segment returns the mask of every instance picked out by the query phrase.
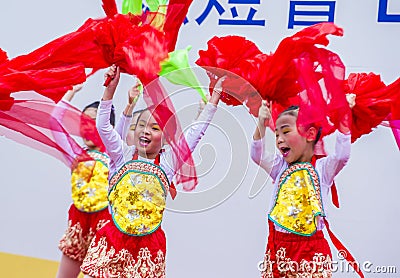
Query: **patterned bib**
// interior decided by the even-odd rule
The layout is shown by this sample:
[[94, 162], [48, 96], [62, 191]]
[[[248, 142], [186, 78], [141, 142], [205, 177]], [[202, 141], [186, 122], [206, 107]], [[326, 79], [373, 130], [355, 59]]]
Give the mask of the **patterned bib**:
[[322, 205], [319, 178], [315, 168], [309, 163], [295, 163], [285, 170], [280, 178], [278, 190], [273, 208], [268, 216], [271, 221], [288, 231], [300, 235], [309, 236], [315, 233], [317, 229], [317, 216], [325, 216]]
[[97, 151], [90, 150], [86, 152], [94, 159], [87, 161], [79, 162], [72, 171], [71, 179], [72, 191], [72, 200], [77, 209], [84, 212], [94, 212], [102, 210], [108, 206], [107, 196], [108, 192], [109, 157], [105, 154]]
[[136, 236], [141, 236], [153, 233], [161, 224], [166, 202], [166, 193], [169, 188], [169, 181], [164, 171], [158, 166], [152, 163], [138, 160], [131, 160], [124, 165], [110, 180], [111, 189], [108, 197], [113, 221], [120, 231], [129, 235]]

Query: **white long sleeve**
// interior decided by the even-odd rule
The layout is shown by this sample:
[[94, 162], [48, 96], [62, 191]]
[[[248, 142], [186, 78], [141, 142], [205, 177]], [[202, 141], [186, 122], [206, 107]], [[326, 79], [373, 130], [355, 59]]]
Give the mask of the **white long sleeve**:
[[324, 158], [318, 159], [316, 163], [316, 168], [319, 169], [320, 178], [324, 184], [332, 185], [333, 180], [336, 175], [340, 172], [347, 163], [350, 157], [351, 147], [351, 135], [346, 135], [336, 131], [337, 135], [336, 136], [335, 151], [331, 154]]
[[[347, 135], [337, 132], [335, 148], [334, 152], [323, 158], [318, 159], [316, 162], [315, 168], [319, 176], [323, 208], [325, 208], [325, 214], [328, 215], [326, 203], [329, 198], [330, 190], [334, 177], [341, 171], [348, 161], [350, 156], [351, 142], [351, 134]], [[251, 147], [251, 158], [261, 167], [266, 170], [269, 175], [274, 179], [274, 188], [269, 207], [269, 211], [271, 211], [274, 205], [274, 201], [278, 193], [279, 185], [279, 178], [286, 169], [287, 169], [288, 165], [284, 160], [282, 156], [278, 153], [275, 155], [264, 152], [262, 140], [253, 140]], [[316, 226], [320, 231], [324, 226], [322, 218]], [[275, 225], [275, 227], [278, 231], [287, 232], [287, 231]]]
[[186, 140], [189, 148], [192, 153], [196, 147], [203, 136], [204, 136], [205, 132], [209, 125], [214, 115], [217, 110], [217, 106], [213, 104], [209, 103], [207, 103], [204, 108], [202, 112], [199, 116], [197, 120], [192, 124], [185, 135]]
[[103, 142], [110, 157], [110, 175], [115, 172], [118, 168], [124, 164], [123, 151], [123, 141], [120, 136], [113, 127], [110, 122], [110, 116], [112, 105], [112, 100], [103, 101], [102, 99], [99, 105], [97, 113], [96, 124], [99, 134]]
[[284, 160], [282, 159], [278, 156], [273, 153], [269, 153], [264, 150], [263, 138], [258, 140], [253, 140], [251, 144], [250, 154], [253, 161], [266, 171], [271, 177], [275, 181], [281, 169], [284, 165]]
[[132, 116], [127, 116], [123, 114], [125, 113], [121, 113], [120, 117], [115, 126], [115, 128], [116, 132], [120, 135], [121, 139], [125, 140], [129, 131], [130, 126], [132, 121]]
[[[52, 116], [50, 124], [58, 127], [51, 130], [56, 143], [64, 150], [67, 155], [64, 155], [65, 159], [67, 160], [70, 167], [75, 159], [78, 152], [79, 154], [79, 150], [74, 150], [72, 145], [68, 142], [74, 138], [67, 138], [67, 135], [62, 132], [54, 131], [59, 129], [58, 126], [62, 126], [62, 121], [67, 110], [71, 108], [75, 108], [72, 104], [62, 99], [56, 105], [56, 106], [52, 112], [51, 116]], [[74, 142], [78, 147], [78, 145], [74, 140]]]
[[[127, 146], [120, 136], [113, 128], [109, 122], [109, 115], [111, 110], [112, 100], [107, 101], [101, 101], [99, 106], [97, 118], [96, 122], [99, 134], [109, 154], [111, 160], [110, 165], [110, 177], [128, 161], [131, 159], [136, 148], [133, 146]], [[190, 127], [185, 136], [190, 151], [193, 151], [204, 134], [217, 109], [215, 105], [211, 104], [207, 104], [196, 122]], [[160, 167], [164, 170], [167, 175], [169, 180], [172, 181], [174, 175], [173, 164], [173, 154], [172, 150], [168, 150], [162, 153], [160, 159]], [[140, 159], [149, 161], [150, 160], [140, 157]]]

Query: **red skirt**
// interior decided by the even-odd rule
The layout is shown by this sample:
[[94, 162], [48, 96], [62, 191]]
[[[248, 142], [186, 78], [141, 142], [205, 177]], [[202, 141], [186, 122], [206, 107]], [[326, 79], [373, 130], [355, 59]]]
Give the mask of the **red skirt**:
[[100, 211], [91, 213], [83, 212], [77, 209], [73, 203], [70, 207], [68, 214], [68, 226], [59, 243], [59, 248], [63, 254], [76, 261], [82, 262], [85, 257], [90, 244], [97, 230], [112, 220], [109, 212], [107, 208]]
[[300, 277], [310, 277], [315, 278], [324, 277], [332, 277], [331, 266], [331, 262], [332, 254], [328, 243], [322, 231], [317, 231], [313, 236], [303, 236], [291, 233], [285, 233], [276, 231], [273, 224], [269, 220], [270, 224], [270, 231], [268, 239], [267, 249], [264, 258], [263, 264], [259, 265], [262, 273], [262, 278]]
[[98, 278], [109, 278], [113, 277], [126, 278], [131, 277], [146, 278], [150, 277], [159, 278], [165, 277], [165, 268], [166, 238], [164, 232], [160, 227], [154, 232], [148, 235], [142, 236], [131, 236], [121, 232], [115, 225], [112, 220], [97, 232], [91, 243], [86, 256], [81, 266], [81, 271], [87, 275]]

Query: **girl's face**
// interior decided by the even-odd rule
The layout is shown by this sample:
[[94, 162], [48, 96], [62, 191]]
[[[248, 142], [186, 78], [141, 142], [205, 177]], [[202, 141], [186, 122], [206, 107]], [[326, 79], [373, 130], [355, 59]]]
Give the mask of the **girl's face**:
[[287, 163], [302, 162], [311, 162], [310, 151], [311, 149], [311, 157], [312, 155], [312, 144], [308, 144], [306, 137], [303, 137], [298, 131], [296, 123], [297, 117], [288, 114], [284, 114], [279, 117], [276, 122], [276, 128], [275, 132], [276, 136], [276, 145], [282, 155], [284, 159]]
[[[88, 107], [83, 113], [95, 121], [96, 120], [97, 112], [97, 108], [92, 107]], [[98, 147], [93, 143], [93, 141], [83, 138], [84, 144], [90, 149], [94, 149]]]
[[135, 131], [138, 118], [138, 117], [140, 113], [135, 113], [137, 114], [134, 114], [131, 121], [131, 125], [130, 125], [128, 133], [127, 132], [126, 142], [128, 146], [131, 146], [135, 144], [134, 139], [134, 131]]
[[149, 158], [154, 159], [159, 153], [164, 143], [163, 133], [160, 127], [154, 118], [149, 111], [147, 110], [140, 114], [134, 133], [134, 142], [140, 156]]

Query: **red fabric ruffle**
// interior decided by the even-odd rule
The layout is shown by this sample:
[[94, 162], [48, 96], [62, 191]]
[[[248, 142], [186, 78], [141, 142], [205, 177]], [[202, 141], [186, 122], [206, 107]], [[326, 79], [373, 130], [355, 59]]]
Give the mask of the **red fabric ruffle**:
[[126, 42], [126, 44], [119, 46], [116, 50], [116, 56], [123, 57], [127, 62], [127, 67], [130, 74], [134, 74], [145, 84], [152, 81], [158, 77], [158, 73], [161, 69], [160, 62], [168, 57], [168, 53], [166, 47], [164, 39], [165, 39], [163, 32], [156, 29], [149, 25], [144, 25], [133, 29], [131, 37]]
[[400, 120], [390, 120], [389, 123], [391, 128], [396, 142], [399, 149], [400, 151]]
[[218, 77], [228, 75], [223, 84], [224, 91], [220, 99], [228, 105], [246, 104], [250, 113], [257, 117], [262, 98], [271, 102], [273, 109], [272, 114], [273, 118], [272, 125], [278, 114], [291, 105], [300, 105], [299, 125], [307, 126], [312, 123], [321, 127], [324, 135], [329, 134], [345, 120], [349, 121], [350, 112], [340, 83], [344, 80], [344, 66], [338, 55], [325, 49], [316, 47], [317, 44], [326, 46], [329, 42], [326, 36], [331, 35], [342, 36], [344, 31], [333, 23], [320, 23], [303, 29], [295, 34], [282, 40], [273, 54], [263, 54], [253, 42], [239, 36], [215, 37], [208, 42], [208, 49], [199, 51], [200, 58], [195, 63], [207, 70], [210, 77], [210, 91], [212, 91]]
[[[29, 75], [19, 75], [19, 82], [24, 78], [33, 84], [39, 86], [41, 80], [48, 81], [40, 87], [31, 86], [23, 89], [31, 89], [50, 97], [57, 103], [60, 99], [62, 90], [75, 84], [82, 83], [83, 79], [73, 80], [74, 73], [78, 75], [78, 64], [84, 66], [79, 68], [79, 73], [86, 68], [92, 68], [92, 75], [96, 70], [116, 64], [120, 67], [122, 72], [136, 75], [146, 87], [144, 96], [147, 104], [156, 107], [154, 116], [167, 135], [167, 140], [171, 146], [175, 147], [174, 152], [181, 159], [177, 166], [177, 182], [191, 183], [183, 187], [192, 190], [197, 183], [194, 166], [190, 151], [184, 138], [180, 138], [181, 130], [172, 104], [167, 95], [157, 81], [153, 82], [158, 76], [161, 61], [168, 57], [168, 48], [175, 44], [178, 30], [174, 28], [180, 26], [192, 1], [175, 0], [170, 2], [171, 6], [167, 11], [166, 20], [166, 29], [162, 30], [163, 26], [158, 20], [165, 15], [146, 12], [139, 16], [118, 14], [113, 0], [104, 0], [102, 5], [108, 17], [97, 19], [89, 19], [77, 30], [52, 41], [32, 52], [4, 62], [0, 66], [0, 75], [6, 75], [15, 72], [29, 71]], [[31, 77], [46, 72], [59, 68], [75, 67], [76, 72], [63, 73], [56, 77], [66, 82], [59, 84], [52, 84], [53, 80], [47, 80], [48, 75], [40, 76], [42, 80]], [[13, 103], [8, 91], [5, 95], [0, 94], [0, 107], [7, 111]], [[79, 119], [76, 127], [81, 126], [82, 119]], [[182, 12], [178, 15], [173, 14], [178, 10]], [[67, 128], [67, 132], [75, 133]], [[17, 90], [22, 88], [13, 88]]]
[[0, 94], [7, 96], [14, 92], [34, 90], [49, 98], [54, 100], [61, 99], [66, 91], [65, 89], [72, 84], [76, 84], [84, 82], [86, 79], [85, 70], [82, 64], [75, 64], [77, 65], [39, 70], [26, 70], [22, 71], [12, 70], [0, 76]]
[[117, 6], [115, 0], [102, 0], [102, 7], [104, 11], [107, 16], [108, 17], [112, 17], [116, 14], [118, 13], [117, 8]]
[[8, 56], [6, 52], [0, 48], [0, 64], [1, 64], [8, 60]]
[[178, 35], [180, 28], [183, 23], [186, 16], [189, 8], [193, 1], [194, 0], [169, 0], [167, 10], [165, 21], [164, 30], [166, 38], [166, 44], [168, 52], [174, 51]]
[[393, 133], [395, 139], [399, 149], [400, 151], [400, 92], [399, 94], [393, 102], [392, 104], [391, 115], [390, 113], [389, 123]]
[[351, 73], [343, 84], [344, 90], [346, 94], [356, 94], [355, 105], [352, 109], [352, 118], [353, 118], [351, 127], [352, 133], [352, 142], [354, 142], [364, 134], [368, 134], [384, 120], [388, 117], [392, 110], [392, 105], [395, 101], [396, 97], [400, 95], [400, 78], [398, 79], [388, 86], [381, 80], [380, 75], [373, 73]]
[[195, 63], [202, 67], [211, 67], [210, 71], [217, 76], [220, 77], [226, 73], [224, 72], [240, 72], [240, 65], [243, 60], [254, 58], [257, 55], [262, 53], [254, 43], [241, 36], [235, 36], [217, 37], [215, 36], [207, 42], [208, 50], [199, 50], [199, 58]]
[[[136, 75], [141, 79], [154, 79], [160, 69], [160, 62], [168, 56], [165, 44], [165, 37], [162, 31], [152, 26], [149, 18], [154, 18], [154, 14], [146, 14], [139, 16], [116, 14], [111, 17], [107, 17], [100, 19], [89, 19], [77, 30], [52, 41], [26, 55], [22, 55], [0, 64], [0, 74], [5, 75], [19, 72], [28, 73], [21, 74], [14, 79], [22, 83], [27, 79], [32, 86], [32, 78], [36, 81], [33, 85], [42, 84], [38, 89], [35, 85], [27, 88], [40, 93], [44, 91], [57, 103], [61, 97], [57, 94], [50, 94], [49, 89], [75, 85], [81, 83], [86, 80], [85, 68], [90, 68], [94, 71], [117, 64], [123, 72]], [[29, 79], [26, 74], [37, 75]], [[20, 90], [20, 88], [9, 88], [14, 90], [9, 93]], [[56, 79], [62, 84], [54, 84]], [[52, 81], [47, 79], [53, 77]]]
[[[199, 57], [196, 64], [204, 68], [207, 72], [210, 78], [209, 90], [212, 95], [213, 89], [218, 78], [226, 75], [227, 77], [224, 82], [223, 85], [224, 90], [221, 95], [221, 100], [228, 105], [232, 105], [234, 106], [242, 104], [247, 98], [248, 87], [246, 79], [240, 78], [245, 76], [242, 72], [254, 63], [257, 55], [261, 55], [262, 53], [254, 43], [241, 36], [235, 36], [217, 37], [215, 36], [207, 42], [208, 50], [199, 50]], [[251, 71], [249, 69], [246, 73]]]
[[[302, 90], [299, 94], [299, 113], [296, 125], [306, 127], [312, 125], [318, 128], [322, 128], [321, 133], [321, 138], [331, 133], [337, 128], [346, 134], [346, 130], [342, 130], [343, 126], [350, 128], [350, 109], [341, 86], [344, 79], [345, 67], [338, 55], [328, 50], [321, 48], [313, 47], [308, 53], [304, 53], [300, 58], [296, 60], [296, 65], [299, 70], [299, 84]], [[320, 67], [320, 71], [315, 69]]]

